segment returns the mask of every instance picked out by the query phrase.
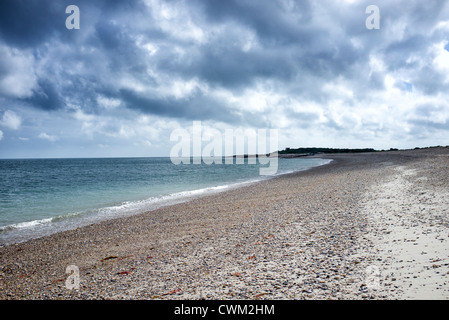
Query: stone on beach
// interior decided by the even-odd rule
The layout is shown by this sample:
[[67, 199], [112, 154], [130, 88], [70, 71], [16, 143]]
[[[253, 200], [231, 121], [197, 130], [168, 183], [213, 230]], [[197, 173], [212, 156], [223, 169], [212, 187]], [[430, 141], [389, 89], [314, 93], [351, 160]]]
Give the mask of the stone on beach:
[[[203, 196], [188, 202], [165, 207], [139, 215], [111, 220], [0, 248], [0, 299], [352, 299], [449, 298], [448, 284], [449, 256], [448, 250], [449, 202], [448, 148], [436, 149], [325, 156], [334, 160], [331, 164], [302, 172], [282, 176], [218, 194]], [[79, 288], [70, 290], [65, 286], [67, 265], [76, 265], [79, 269]]]

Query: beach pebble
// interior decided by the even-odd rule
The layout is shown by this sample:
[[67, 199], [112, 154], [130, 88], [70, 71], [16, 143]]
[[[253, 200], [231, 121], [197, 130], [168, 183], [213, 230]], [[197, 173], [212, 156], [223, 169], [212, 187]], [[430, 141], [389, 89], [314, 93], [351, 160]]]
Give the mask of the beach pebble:
[[[407, 246], [417, 248], [419, 256], [442, 259], [434, 262], [427, 260], [428, 272], [442, 271], [438, 278], [444, 280], [447, 272], [439, 266], [449, 262], [448, 255], [436, 255], [424, 247], [422, 238], [408, 237], [415, 241], [392, 241], [400, 238], [394, 234], [397, 226], [411, 231], [426, 226], [427, 233], [447, 234], [448, 217], [437, 210], [428, 210], [429, 200], [423, 199], [430, 194], [438, 195], [449, 187], [445, 162], [437, 157], [421, 156], [419, 152], [402, 154], [398, 152], [367, 155], [342, 155], [328, 156], [336, 160], [329, 165], [302, 172], [285, 175], [221, 193], [199, 197], [191, 201], [160, 208], [144, 214], [107, 221], [33, 240], [20, 244], [20, 252], [15, 245], [0, 247], [2, 263], [0, 274], [1, 285], [0, 298], [9, 299], [170, 299], [396, 299], [419, 279], [416, 274], [405, 274], [410, 265], [419, 265], [421, 258], [399, 257], [394, 250]], [[406, 210], [382, 211], [382, 205], [393, 205], [403, 200], [392, 192], [386, 195], [372, 193], [373, 188], [382, 185], [403, 172], [396, 168], [417, 169], [421, 167], [429, 171], [428, 179], [418, 180], [420, 188], [412, 196], [422, 200], [418, 209], [405, 203]], [[67, 289], [67, 265], [76, 265], [79, 269], [80, 288]], [[448, 246], [439, 236], [435, 241], [443, 248]], [[405, 171], [407, 181], [415, 178], [411, 171]], [[423, 211], [424, 206], [427, 217], [420, 216], [415, 210]], [[440, 289], [440, 296], [448, 292]], [[370, 204], [379, 201], [377, 207]]]

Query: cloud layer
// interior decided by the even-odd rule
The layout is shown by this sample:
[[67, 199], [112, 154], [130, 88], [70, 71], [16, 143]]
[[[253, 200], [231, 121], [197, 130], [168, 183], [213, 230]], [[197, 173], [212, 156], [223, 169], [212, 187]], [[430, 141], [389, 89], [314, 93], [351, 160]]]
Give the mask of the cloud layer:
[[[377, 1], [380, 12], [380, 30], [368, 30], [365, 25], [367, 1], [219, 1], [186, 0], [104, 1], [25, 1], [3, 0], [0, 5], [0, 124], [3, 138], [0, 143], [1, 156], [39, 156], [37, 149], [26, 154], [33, 139], [41, 144], [42, 156], [69, 156], [83, 152], [86, 156], [133, 155], [169, 155], [169, 132], [178, 127], [191, 125], [193, 120], [200, 120], [217, 128], [279, 128], [279, 146], [367, 147], [384, 148], [448, 144], [449, 122], [449, 5], [443, 1]], [[80, 8], [80, 30], [65, 29], [65, 7], [74, 3]]]

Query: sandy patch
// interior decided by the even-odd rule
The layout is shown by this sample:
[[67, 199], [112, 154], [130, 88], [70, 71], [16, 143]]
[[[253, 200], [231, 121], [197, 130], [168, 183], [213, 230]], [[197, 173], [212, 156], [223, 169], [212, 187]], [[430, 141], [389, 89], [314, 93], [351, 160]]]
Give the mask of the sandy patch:
[[394, 299], [449, 299], [449, 229], [447, 224], [449, 203], [449, 193], [447, 189], [435, 187], [429, 180], [424, 170], [402, 166], [397, 166], [388, 182], [374, 186], [367, 196], [366, 209], [369, 213], [374, 230], [371, 234], [378, 259], [373, 265], [378, 271], [378, 282], [374, 284], [380, 292]]

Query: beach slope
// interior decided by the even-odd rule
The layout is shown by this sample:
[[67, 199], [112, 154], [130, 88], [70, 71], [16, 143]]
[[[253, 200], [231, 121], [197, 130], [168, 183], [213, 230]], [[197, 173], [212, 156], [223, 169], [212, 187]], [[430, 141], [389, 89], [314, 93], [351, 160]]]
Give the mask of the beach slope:
[[111, 220], [0, 248], [0, 299], [408, 299], [423, 298], [448, 299], [449, 259], [448, 245], [449, 233], [448, 215], [449, 201], [449, 148], [434, 148], [421, 150], [320, 156], [335, 160], [331, 164], [301, 172], [282, 176], [218, 194], [205, 196], [188, 202], [129, 217]]

